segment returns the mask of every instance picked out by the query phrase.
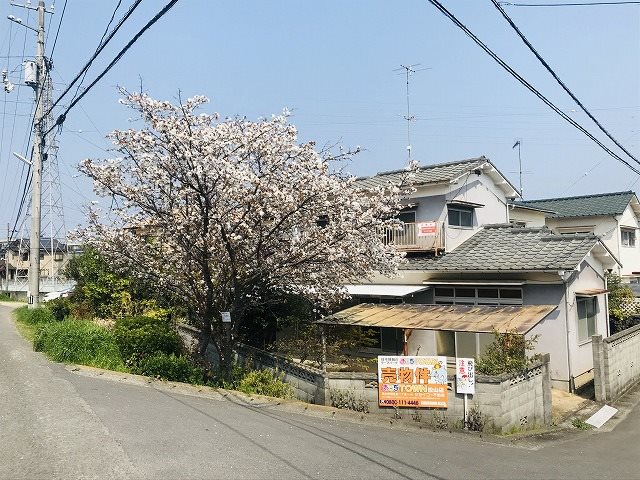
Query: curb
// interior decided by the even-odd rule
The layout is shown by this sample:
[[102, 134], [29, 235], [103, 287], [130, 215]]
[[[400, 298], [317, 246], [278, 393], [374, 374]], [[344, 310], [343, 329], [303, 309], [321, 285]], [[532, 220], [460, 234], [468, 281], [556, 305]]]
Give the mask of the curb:
[[413, 421], [411, 417], [397, 418], [381, 415], [371, 415], [328, 406], [311, 404], [293, 399], [281, 399], [255, 394], [246, 394], [238, 391], [166, 381], [144, 376], [118, 372], [80, 365], [65, 365], [64, 367], [69, 373], [150, 388], [169, 393], [173, 393], [232, 403], [236, 405], [254, 410], [264, 409], [273, 412], [284, 412], [331, 421], [336, 421], [418, 433], [423, 432], [431, 435], [453, 437], [465, 440], [532, 450], [538, 450], [550, 444], [568, 440], [591, 431], [580, 431], [570, 426], [562, 425], [508, 435], [498, 435], [487, 433], [434, 428], [431, 424]]

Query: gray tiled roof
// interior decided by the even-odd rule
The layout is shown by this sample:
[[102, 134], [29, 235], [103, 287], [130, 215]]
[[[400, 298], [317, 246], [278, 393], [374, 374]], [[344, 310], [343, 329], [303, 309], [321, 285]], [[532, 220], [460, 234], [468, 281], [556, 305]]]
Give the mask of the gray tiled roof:
[[[413, 181], [413, 185], [420, 185], [453, 180], [471, 171], [490, 161], [485, 156], [455, 162], [438, 164], [419, 167], [415, 174]], [[361, 177], [357, 179], [358, 185], [364, 188], [370, 188], [388, 185], [389, 183], [396, 184], [400, 183], [403, 176], [407, 173], [406, 170], [394, 170], [396, 171], [382, 172], [370, 177]]]
[[407, 258], [407, 264], [401, 268], [414, 270], [449, 271], [527, 271], [570, 270], [575, 268], [599, 241], [597, 237], [590, 235], [556, 235], [546, 228], [521, 228], [510, 225], [488, 225], [459, 246], [455, 250], [440, 257], [428, 258]]
[[570, 197], [520, 201], [512, 202], [516, 205], [539, 208], [556, 212], [548, 215], [551, 217], [575, 217], [605, 215], [618, 215], [623, 213], [629, 203], [636, 194], [632, 191], [618, 192]]

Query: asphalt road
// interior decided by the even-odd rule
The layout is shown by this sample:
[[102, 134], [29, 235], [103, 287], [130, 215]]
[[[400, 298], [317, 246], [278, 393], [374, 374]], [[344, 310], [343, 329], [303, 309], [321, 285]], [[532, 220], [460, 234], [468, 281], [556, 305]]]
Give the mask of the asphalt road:
[[640, 410], [636, 407], [613, 431], [584, 433], [522, 442], [515, 446], [489, 438], [340, 421], [292, 412], [272, 404], [256, 406], [236, 398], [214, 398], [189, 395], [143, 383], [128, 383], [70, 371], [35, 352], [17, 333], [7, 307], [0, 306], [0, 479], [147, 478], [161, 479], [310, 478], [363, 479], [546, 478], [640, 478]]

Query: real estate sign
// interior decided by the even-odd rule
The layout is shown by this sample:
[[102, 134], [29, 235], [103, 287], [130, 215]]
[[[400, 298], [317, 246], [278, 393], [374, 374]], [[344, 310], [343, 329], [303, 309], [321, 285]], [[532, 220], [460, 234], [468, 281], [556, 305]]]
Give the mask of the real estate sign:
[[447, 408], [448, 404], [447, 381], [447, 357], [441, 356], [378, 356], [378, 367], [379, 406], [408, 407], [414, 408], [418, 407]]
[[423, 222], [417, 224], [417, 237], [430, 237], [436, 235], [437, 227], [436, 222]]
[[459, 394], [475, 394], [475, 362], [473, 358], [456, 358], [456, 392]]

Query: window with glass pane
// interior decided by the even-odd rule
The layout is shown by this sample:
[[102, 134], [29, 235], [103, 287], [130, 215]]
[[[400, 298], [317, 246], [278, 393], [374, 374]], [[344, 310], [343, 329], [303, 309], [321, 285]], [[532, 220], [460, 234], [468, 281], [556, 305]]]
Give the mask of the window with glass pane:
[[435, 331], [436, 341], [436, 347], [437, 355], [452, 357], [456, 357], [455, 348], [455, 332], [451, 331]]
[[472, 358], [476, 357], [477, 353], [476, 342], [476, 332], [456, 332], [456, 356], [459, 357]]
[[634, 229], [621, 229], [621, 235], [622, 245], [628, 247], [634, 247], [636, 242], [636, 238], [635, 231]]
[[473, 208], [468, 208], [456, 206], [448, 206], [448, 224], [452, 226], [458, 226], [469, 227], [473, 226]]
[[597, 297], [577, 297], [576, 299], [578, 319], [578, 326], [577, 330], [578, 334], [578, 341], [583, 342], [588, 341], [592, 335], [596, 334], [596, 318], [598, 306], [597, 301]]
[[415, 223], [416, 221], [416, 212], [414, 211], [403, 211], [398, 214], [397, 218], [404, 223]]
[[436, 287], [435, 290], [435, 294], [436, 296], [447, 297], [453, 297], [454, 295], [454, 290], [453, 288], [443, 287]]

